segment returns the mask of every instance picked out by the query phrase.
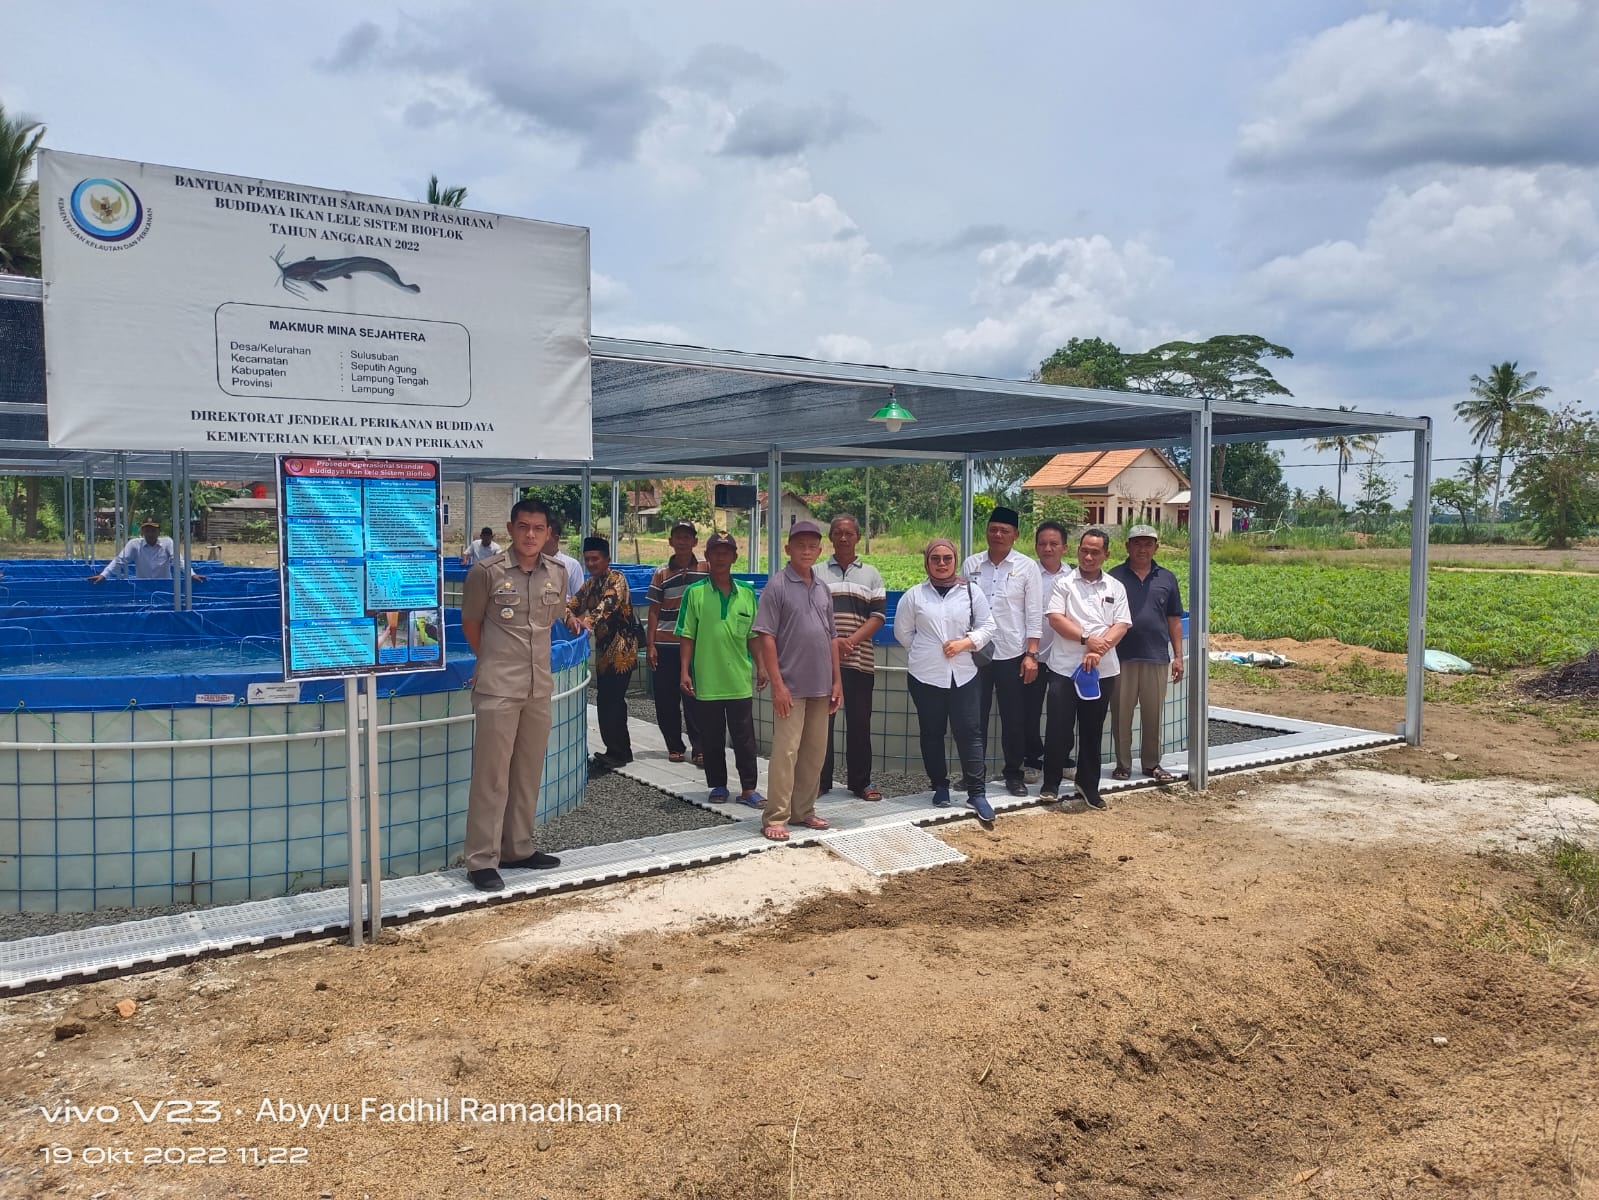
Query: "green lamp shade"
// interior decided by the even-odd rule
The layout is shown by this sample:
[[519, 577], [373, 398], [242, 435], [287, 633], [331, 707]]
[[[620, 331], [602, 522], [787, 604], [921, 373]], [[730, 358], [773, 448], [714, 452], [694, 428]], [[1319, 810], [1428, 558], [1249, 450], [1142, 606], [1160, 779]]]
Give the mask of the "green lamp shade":
[[884, 423], [889, 433], [897, 432], [904, 423], [917, 421], [914, 415], [896, 401], [892, 400], [887, 404], [874, 413], [870, 420]]

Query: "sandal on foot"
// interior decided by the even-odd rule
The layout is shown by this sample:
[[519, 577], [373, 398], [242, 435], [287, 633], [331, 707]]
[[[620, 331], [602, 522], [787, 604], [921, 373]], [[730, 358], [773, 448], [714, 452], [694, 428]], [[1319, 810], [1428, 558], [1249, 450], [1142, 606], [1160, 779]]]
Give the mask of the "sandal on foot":
[[814, 815], [798, 822], [790, 822], [810, 829], [819, 830], [824, 830], [830, 828], [830, 823], [824, 819]]
[[856, 795], [860, 800], [873, 802], [880, 801], [883, 799], [882, 793], [873, 785], [869, 785]]
[[1160, 767], [1158, 767], [1148, 773], [1150, 778], [1158, 783], [1172, 782], [1176, 779], [1176, 775]]
[[685, 761], [685, 753], [681, 751], [669, 751], [668, 756], [668, 761], [674, 763], [681, 763]]
[[694, 752], [691, 757], [692, 765], [698, 768], [703, 768], [705, 764], [705, 760], [703, 752]]
[[1112, 778], [1116, 780], [1126, 780], [1130, 778], [1130, 769], [1119, 767], [1112, 772]]
[[768, 840], [776, 841], [780, 842], [789, 840], [789, 835], [787, 829], [780, 825], [769, 825], [764, 827], [762, 832], [764, 837]]

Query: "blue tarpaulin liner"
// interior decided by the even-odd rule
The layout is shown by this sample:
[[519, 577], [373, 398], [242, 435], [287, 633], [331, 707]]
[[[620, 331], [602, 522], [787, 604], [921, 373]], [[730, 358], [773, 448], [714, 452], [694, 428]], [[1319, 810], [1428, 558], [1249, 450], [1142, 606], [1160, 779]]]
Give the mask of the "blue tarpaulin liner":
[[[75, 613], [0, 620], [0, 709], [50, 711], [114, 710], [246, 703], [250, 683], [282, 682], [279, 609], [275, 605], [187, 612], [172, 611]], [[460, 689], [474, 673], [475, 661], [460, 629], [458, 610], [446, 610], [446, 638], [450, 656], [442, 671], [379, 672], [382, 695], [410, 695]], [[574, 637], [558, 626], [552, 636], [552, 669], [559, 672], [588, 658], [588, 635]], [[343, 700], [343, 684], [336, 679], [300, 683], [301, 702]], [[161, 671], [168, 664], [182, 664], [182, 669]]]

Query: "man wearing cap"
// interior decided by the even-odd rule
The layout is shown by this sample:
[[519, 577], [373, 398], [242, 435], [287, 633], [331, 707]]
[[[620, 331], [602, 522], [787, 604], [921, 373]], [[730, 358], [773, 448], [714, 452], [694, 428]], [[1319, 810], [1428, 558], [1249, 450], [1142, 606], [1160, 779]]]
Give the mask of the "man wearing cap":
[[591, 663], [595, 674], [597, 719], [605, 751], [594, 756], [591, 766], [602, 772], [633, 761], [625, 697], [630, 677], [637, 663], [638, 649], [627, 578], [611, 567], [607, 539], [593, 535], [583, 542], [584, 565], [589, 577], [567, 604], [570, 614], [592, 638]]
[[812, 829], [828, 829], [828, 823], [814, 812], [830, 717], [842, 702], [842, 687], [831, 590], [814, 569], [821, 547], [821, 528], [810, 520], [798, 520], [791, 526], [787, 542], [788, 565], [770, 576], [760, 598], [753, 628], [758, 637], [760, 663], [771, 684], [774, 727], [768, 773], [768, 796], [763, 815], [763, 835], [773, 841], [787, 841], [786, 823], [796, 823]]
[[[1025, 761], [1028, 782], [1038, 782], [1035, 773], [1042, 771], [1044, 758], [1044, 742], [1042, 734], [1042, 720], [1049, 676], [1048, 654], [1052, 640], [1045, 625], [1038, 652], [1038, 673], [1032, 681], [1024, 685]], [[1057, 521], [1045, 520], [1035, 528], [1034, 542], [1039, 566], [1042, 602], [1046, 605], [1057, 582], [1071, 569], [1063, 558], [1068, 537], [1065, 527]], [[1073, 765], [1069, 758], [1064, 765], [1069, 770]]]
[[694, 552], [698, 539], [697, 530], [691, 521], [679, 520], [671, 528], [668, 539], [673, 552], [666, 563], [654, 572], [647, 590], [649, 608], [646, 635], [648, 664], [651, 670], [656, 719], [672, 762], [685, 761], [684, 730], [694, 765], [702, 767], [704, 760], [696, 699], [680, 690], [681, 666], [679, 639], [676, 628], [682, 594], [693, 584], [706, 579], [706, 571]]
[[[846, 731], [846, 782], [851, 793], [861, 800], [878, 801], [882, 794], [872, 783], [873, 752], [871, 730], [875, 662], [871, 638], [886, 622], [886, 588], [878, 570], [857, 557], [855, 551], [860, 539], [860, 527], [854, 515], [840, 514], [831, 519], [828, 536], [835, 552], [818, 570], [832, 592], [835, 627], [838, 636]], [[832, 789], [834, 774], [834, 722], [831, 718], [819, 786], [821, 794]]]
[[[690, 586], [682, 595], [676, 626], [681, 658], [680, 686], [684, 694], [695, 698], [703, 741], [705, 771], [710, 803], [726, 803], [730, 798], [723, 731], [730, 736], [741, 785], [738, 803], [760, 809], [766, 801], [756, 789], [758, 781], [757, 747], [753, 717], [752, 650], [757, 640], [753, 628], [758, 599], [752, 586], [732, 578], [731, 569], [738, 553], [737, 543], [728, 533], [714, 532], [706, 541], [704, 558], [709, 577]], [[755, 680], [755, 688], [764, 688], [767, 681], [763, 672]]]
[[1125, 781], [1131, 774], [1131, 732], [1135, 707], [1140, 715], [1140, 755], [1143, 772], [1158, 782], [1169, 782], [1175, 777], [1161, 767], [1161, 712], [1168, 681], [1178, 682], [1183, 676], [1182, 624], [1183, 606], [1176, 574], [1153, 561], [1158, 545], [1158, 531], [1148, 524], [1133, 525], [1127, 537], [1127, 560], [1109, 572], [1126, 590], [1132, 626], [1116, 649], [1121, 668], [1111, 715], [1116, 766], [1112, 778]]
[[996, 626], [991, 662], [979, 665], [979, 723], [984, 735], [985, 759], [991, 699], [997, 695], [1000, 715], [1006, 787], [1011, 796], [1027, 796], [1024, 763], [1026, 748], [1026, 709], [1023, 688], [1037, 676], [1039, 643], [1043, 632], [1043, 599], [1037, 562], [1014, 549], [1020, 518], [1014, 509], [1002, 506], [992, 509], [986, 529], [987, 553], [971, 555], [963, 566], [963, 574], [984, 591]]
[[544, 869], [559, 866], [559, 859], [533, 850], [533, 834], [543, 767], [552, 717], [551, 627], [566, 614], [566, 570], [542, 549], [548, 544], [550, 509], [538, 500], [521, 500], [512, 509], [508, 525], [511, 547], [508, 553], [479, 561], [469, 569], [464, 585], [461, 612], [462, 632], [477, 658], [472, 684], [475, 731], [463, 858], [471, 884], [481, 891], [498, 891], [505, 887], [497, 867]]
[[1046, 606], [1047, 621], [1053, 635], [1048, 652], [1050, 671], [1044, 769], [1039, 799], [1047, 801], [1058, 798], [1066, 758], [1072, 754], [1075, 736], [1077, 755], [1075, 782], [1089, 808], [1102, 810], [1107, 807], [1099, 792], [1105, 718], [1116, 689], [1119, 664], [1115, 648], [1131, 626], [1126, 592], [1121, 583], [1102, 570], [1110, 542], [1105, 530], [1095, 527], [1080, 534], [1077, 567], [1058, 581]]
[[[181, 570], [186, 564], [176, 554], [173, 539], [160, 535], [160, 524], [153, 520], [145, 520], [140, 527], [142, 537], [130, 539], [116, 556], [99, 572], [85, 577], [93, 584], [102, 583], [109, 576], [122, 573], [131, 567], [134, 578], [143, 580], [174, 579], [173, 566], [175, 560]], [[190, 578], [196, 581], [204, 581], [204, 577], [191, 572]]]

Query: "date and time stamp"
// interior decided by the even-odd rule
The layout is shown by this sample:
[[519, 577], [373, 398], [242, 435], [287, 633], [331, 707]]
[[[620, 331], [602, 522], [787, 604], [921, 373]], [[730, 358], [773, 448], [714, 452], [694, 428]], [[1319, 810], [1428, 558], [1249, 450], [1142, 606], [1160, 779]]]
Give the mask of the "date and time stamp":
[[[276, 1097], [263, 1097], [251, 1107], [230, 1105], [214, 1099], [172, 1098], [91, 1103], [66, 1102], [33, 1106], [46, 1135], [35, 1147], [39, 1164], [55, 1167], [291, 1167], [311, 1164], [310, 1146], [281, 1142], [315, 1140], [305, 1134], [341, 1126], [446, 1125], [611, 1125], [623, 1120], [622, 1105], [581, 1101], [569, 1096], [495, 1101], [466, 1094], [392, 1098], [370, 1097], [306, 1102]], [[291, 1134], [291, 1138], [273, 1138], [271, 1144], [241, 1144], [222, 1132], [234, 1123]], [[110, 1144], [96, 1135], [119, 1138], [130, 1129], [149, 1135], [147, 1145]], [[166, 1138], [198, 1136], [211, 1144], [175, 1144]]]

